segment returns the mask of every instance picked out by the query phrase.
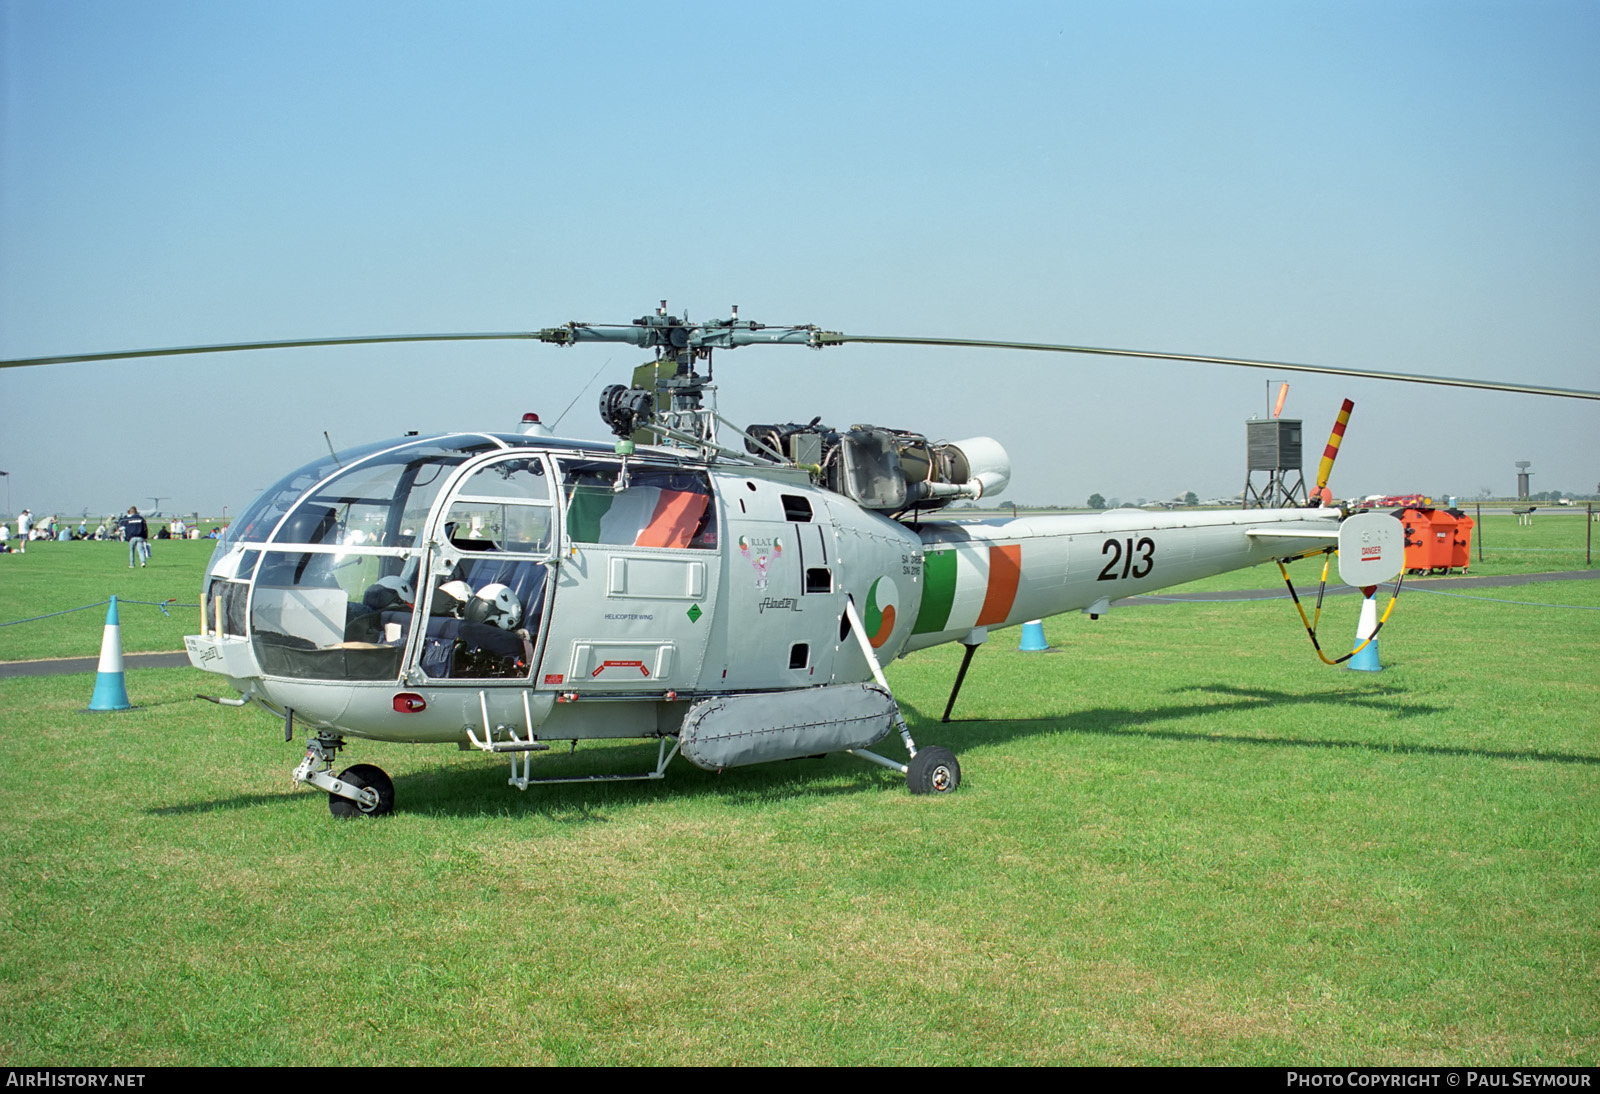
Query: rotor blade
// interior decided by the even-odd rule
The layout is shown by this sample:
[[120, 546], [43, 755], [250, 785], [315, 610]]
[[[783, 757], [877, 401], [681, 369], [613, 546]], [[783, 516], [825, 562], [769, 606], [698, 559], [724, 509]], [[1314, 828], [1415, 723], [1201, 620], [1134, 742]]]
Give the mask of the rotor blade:
[[542, 332], [490, 332], [349, 337], [239, 343], [110, 352], [91, 354], [0, 360], [0, 368], [115, 360], [148, 357], [229, 352], [251, 350], [319, 347], [369, 344], [493, 340], [536, 340]]
[[1600, 400], [1600, 391], [1596, 391], [1404, 373], [1201, 355], [1052, 344], [967, 339], [853, 335], [825, 331], [812, 334], [812, 344], [819, 346], [852, 343], [866, 343], [1012, 349], [1181, 361], [1356, 377], [1561, 397]]
[[[785, 328], [781, 337], [768, 333], [760, 341], [805, 342], [813, 346], [865, 343], [1011, 349], [1194, 362], [1355, 377], [1572, 398], [1600, 400], [1600, 391], [1564, 388], [1304, 364], [1153, 351], [1006, 341], [898, 336], [850, 335], [807, 328]], [[0, 360], [1, 368], [266, 349], [302, 348], [369, 344], [496, 340], [538, 340], [563, 345], [575, 340], [570, 326], [536, 331], [368, 336], [234, 343], [75, 355]]]

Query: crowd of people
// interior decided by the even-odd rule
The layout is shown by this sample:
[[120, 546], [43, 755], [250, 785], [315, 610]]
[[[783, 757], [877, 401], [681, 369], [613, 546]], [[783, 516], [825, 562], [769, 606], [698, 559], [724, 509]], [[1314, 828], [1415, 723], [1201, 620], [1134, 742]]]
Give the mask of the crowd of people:
[[218, 525], [204, 532], [198, 523], [191, 525], [178, 517], [155, 528], [133, 505], [125, 514], [108, 518], [91, 529], [85, 516], [75, 526], [54, 516], [36, 519], [26, 507], [16, 516], [14, 535], [10, 522], [0, 516], [0, 554], [13, 553], [24, 554], [31, 543], [83, 541], [122, 541], [130, 544], [130, 566], [147, 564], [150, 559], [150, 540], [191, 539], [219, 539], [226, 529]]

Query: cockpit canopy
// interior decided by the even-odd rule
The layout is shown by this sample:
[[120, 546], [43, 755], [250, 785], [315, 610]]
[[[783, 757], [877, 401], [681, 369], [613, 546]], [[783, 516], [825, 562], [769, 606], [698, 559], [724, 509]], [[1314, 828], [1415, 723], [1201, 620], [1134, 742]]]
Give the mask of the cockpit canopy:
[[221, 636], [249, 637], [260, 671], [269, 676], [338, 680], [396, 680], [406, 665], [432, 680], [530, 676], [546, 599], [547, 566], [558, 546], [563, 518], [571, 541], [690, 549], [716, 546], [715, 510], [708, 474], [678, 461], [640, 458], [624, 466], [609, 446], [508, 434], [473, 433], [389, 441], [318, 459], [283, 478], [247, 508], [218, 545], [206, 572], [204, 595], [208, 623]]

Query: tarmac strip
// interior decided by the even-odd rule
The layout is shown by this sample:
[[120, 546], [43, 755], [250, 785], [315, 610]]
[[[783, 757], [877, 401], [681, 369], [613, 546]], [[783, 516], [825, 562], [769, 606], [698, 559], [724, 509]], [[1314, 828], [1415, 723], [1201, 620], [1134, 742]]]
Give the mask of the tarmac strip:
[[[1405, 585], [1433, 588], [1473, 588], [1521, 585], [1552, 581], [1600, 579], [1600, 570], [1576, 571], [1478, 577], [1471, 576], [1410, 578]], [[1286, 596], [1287, 592], [1274, 589], [1259, 589], [1192, 593], [1157, 594], [1124, 598], [1113, 601], [1113, 606], [1145, 606], [1184, 601], [1256, 600]], [[97, 657], [7, 662], [0, 662], [0, 678], [97, 672], [99, 662]], [[124, 669], [182, 667], [190, 664], [187, 652], [129, 653], [123, 655]], [[1328, 587], [1327, 595], [1354, 593], [1356, 589], [1342, 584]]]
[[[0, 662], [0, 679], [13, 677], [55, 675], [98, 672], [99, 655], [93, 657], [7, 662]], [[187, 652], [127, 653], [123, 655], [124, 669], [180, 667], [190, 665]]]
[[[1600, 579], [1600, 570], [1586, 570], [1491, 576], [1407, 577], [1401, 588], [1426, 589], [1430, 588], [1447, 589], [1513, 586], [1552, 581], [1587, 580]], [[1113, 606], [1143, 606], [1185, 601], [1209, 601], [1250, 600], [1288, 598], [1287, 588], [1220, 591], [1193, 593], [1162, 593], [1134, 596], [1112, 601]], [[1325, 595], [1338, 595], [1359, 592], [1356, 588], [1331, 580]], [[1315, 583], [1296, 586], [1303, 597], [1307, 588], [1314, 589]]]

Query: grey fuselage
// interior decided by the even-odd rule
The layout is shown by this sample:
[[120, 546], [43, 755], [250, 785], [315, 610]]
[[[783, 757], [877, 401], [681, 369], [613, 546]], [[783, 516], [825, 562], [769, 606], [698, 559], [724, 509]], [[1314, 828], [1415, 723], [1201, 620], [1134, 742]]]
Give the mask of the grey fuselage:
[[[508, 739], [569, 740], [674, 735], [693, 701], [710, 697], [868, 681], [872, 671], [846, 620], [845, 601], [853, 600], [879, 661], [948, 641], [980, 642], [988, 630], [1078, 609], [1102, 610], [1110, 600], [1325, 546], [1339, 513], [1312, 509], [1153, 514], [1139, 511], [903, 524], [816, 485], [804, 469], [694, 460], [679, 450], [642, 448], [624, 460], [605, 445], [511, 434], [461, 434], [390, 442], [307, 465], [267, 492], [232, 528], [207, 567], [202, 633], [185, 639], [194, 665], [224, 676], [245, 697], [318, 731], [380, 740], [453, 743]], [[517, 605], [515, 626], [475, 622], [473, 596], [503, 587]]]

